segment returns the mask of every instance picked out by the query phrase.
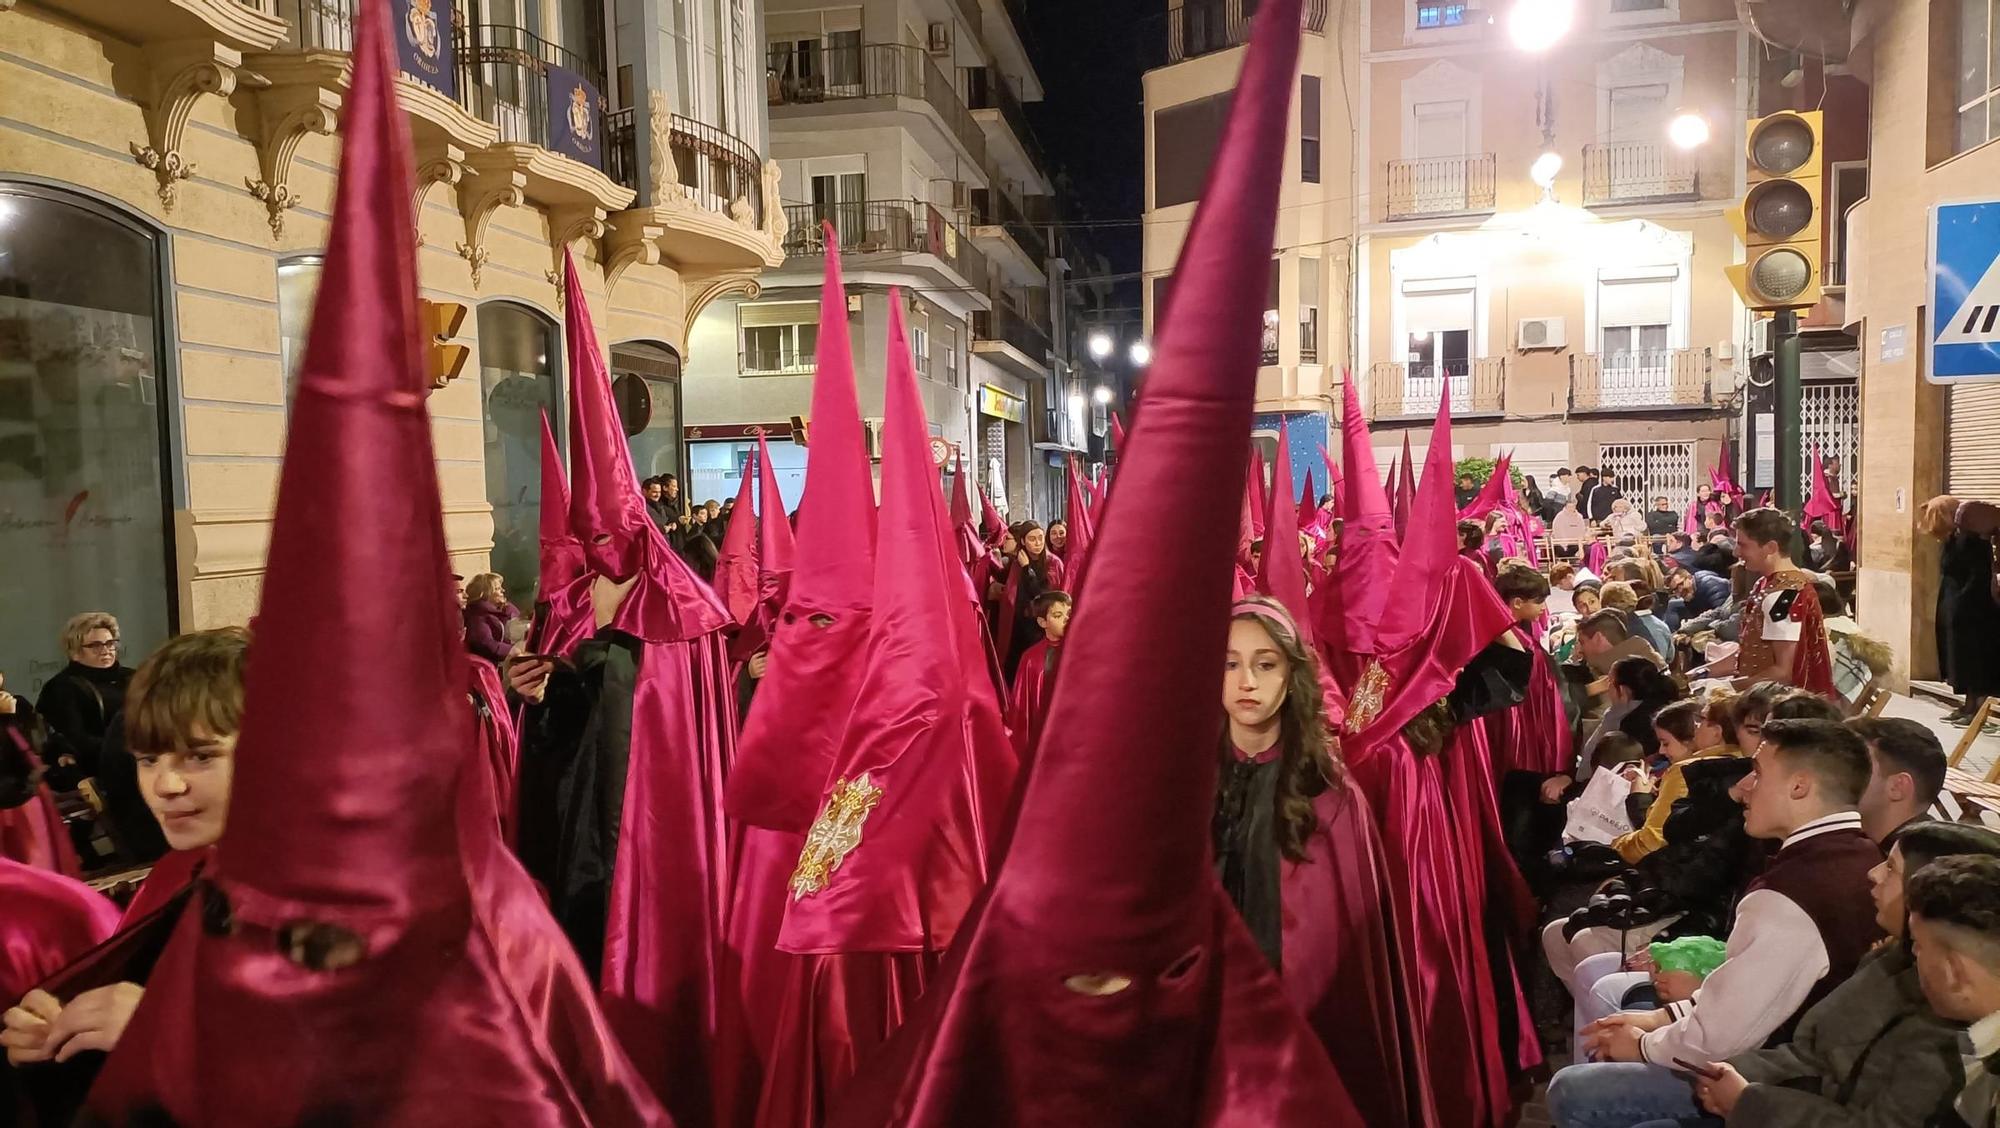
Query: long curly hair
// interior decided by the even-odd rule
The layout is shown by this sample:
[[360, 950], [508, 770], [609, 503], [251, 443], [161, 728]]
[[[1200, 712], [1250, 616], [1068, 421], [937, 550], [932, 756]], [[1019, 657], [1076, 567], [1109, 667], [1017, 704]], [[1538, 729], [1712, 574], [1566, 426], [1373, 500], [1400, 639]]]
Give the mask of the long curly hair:
[[[1329, 788], [1345, 786], [1345, 773], [1336, 756], [1333, 737], [1327, 721], [1317, 659], [1304, 645], [1289, 614], [1277, 602], [1256, 596], [1241, 603], [1232, 621], [1254, 621], [1264, 628], [1287, 661], [1286, 696], [1281, 706], [1280, 765], [1275, 797], [1277, 842], [1284, 857], [1297, 863], [1306, 859], [1307, 845], [1319, 828], [1313, 800]], [[1226, 724], [1221, 737], [1221, 755], [1233, 756]]]

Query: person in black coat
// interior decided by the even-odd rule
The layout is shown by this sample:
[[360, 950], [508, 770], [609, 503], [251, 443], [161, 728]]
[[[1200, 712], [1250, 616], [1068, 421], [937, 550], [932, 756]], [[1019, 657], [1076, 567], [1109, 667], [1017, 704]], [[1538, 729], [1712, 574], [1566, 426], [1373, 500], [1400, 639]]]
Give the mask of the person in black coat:
[[63, 644], [70, 663], [46, 682], [35, 705], [48, 729], [47, 759], [53, 780], [63, 779], [62, 789], [74, 788], [74, 778], [97, 774], [100, 749], [111, 720], [122, 710], [126, 688], [135, 671], [119, 663], [120, 634], [117, 620], [106, 612], [86, 612], [72, 617], [63, 630]]
[[2000, 626], [2000, 602], [1995, 599], [1994, 550], [1990, 539], [1954, 529], [1944, 540], [1940, 564], [1940, 584], [1936, 617], [1937, 646], [1943, 677], [1963, 699], [1962, 705], [1945, 719], [1960, 726], [1968, 723], [1984, 698], [2000, 693]]

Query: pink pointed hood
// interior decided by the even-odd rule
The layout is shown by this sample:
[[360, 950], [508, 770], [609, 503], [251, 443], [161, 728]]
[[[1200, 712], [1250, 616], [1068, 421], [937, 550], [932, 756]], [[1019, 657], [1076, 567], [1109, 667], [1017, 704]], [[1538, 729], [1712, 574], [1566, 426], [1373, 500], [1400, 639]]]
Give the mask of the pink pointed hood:
[[1066, 479], [1066, 517], [1068, 528], [1068, 542], [1064, 554], [1066, 581], [1072, 594], [1081, 588], [1083, 574], [1094, 536], [1095, 518], [1086, 504], [1086, 487], [1079, 475], [1074, 456], [1068, 460]]
[[971, 486], [966, 477], [962, 448], [954, 452], [953, 488], [950, 504], [950, 516], [954, 539], [961, 562], [969, 568], [983, 555], [984, 547], [980, 531], [974, 520], [971, 507]]
[[1297, 518], [1300, 530], [1311, 532], [1319, 523], [1318, 514], [1318, 496], [1311, 470], [1309, 466], [1306, 470], [1297, 512]]
[[623, 430], [612, 399], [608, 373], [573, 257], [565, 250], [565, 341], [570, 381], [571, 526], [581, 541], [591, 574], [621, 580], [637, 575], [643, 578], [620, 607], [611, 625], [650, 643], [679, 641], [721, 629], [730, 615], [712, 591], [669, 546], [645, 510]]
[[1390, 598], [1398, 551], [1389, 499], [1376, 463], [1367, 424], [1360, 408], [1358, 390], [1350, 372], [1343, 383], [1342, 456], [1339, 496], [1343, 521], [1337, 574], [1362, 581], [1336, 584], [1326, 605], [1334, 611], [1339, 625], [1322, 623], [1319, 634], [1322, 639], [1340, 639], [1358, 652], [1372, 652], [1382, 613]]
[[759, 546], [757, 541], [758, 523], [752, 517], [754, 509], [753, 493], [756, 477], [752, 468], [746, 467], [742, 473], [731, 517], [719, 548], [714, 587], [734, 621], [740, 625], [750, 622], [757, 606], [759, 587]]
[[[1439, 589], [1445, 573], [1456, 565], [1458, 543], [1452, 449], [1450, 389], [1443, 389], [1422, 473], [1412, 500], [1409, 531], [1402, 541], [1394, 575], [1380, 578], [1407, 593], [1430, 593]], [[1382, 617], [1378, 644], [1383, 651], [1401, 649], [1426, 628], [1433, 604], [1426, 598], [1392, 599]], [[1416, 476], [1413, 469], [1405, 478]]]
[[965, 677], [964, 629], [973, 612], [963, 597], [964, 569], [950, 553], [947, 516], [931, 454], [929, 431], [898, 300], [891, 300], [872, 618], [858, 693], [830, 773], [824, 778], [820, 825], [852, 827], [856, 837], [842, 842], [808, 840], [792, 882], [779, 948], [792, 953], [938, 951], [949, 945], [965, 912], [987, 877], [986, 837], [975, 778], [996, 758], [1010, 765], [1014, 755], [995, 706], [986, 725], [972, 724], [977, 680]]
[[[520, 871], [474, 857], [480, 842], [499, 852], [490, 806], [469, 831], [456, 818], [461, 773], [475, 769], [466, 658], [453, 599], [422, 361], [408, 135], [395, 93], [385, 5], [360, 7], [324, 273], [289, 426], [237, 747], [228, 827], [149, 979], [143, 999], [92, 1089], [88, 1121], [110, 1123], [244, 1124], [375, 1123], [664, 1123], [664, 1115], [642, 1090], [617, 1102], [632, 1118], [596, 1117], [581, 1094], [599, 1078], [566, 1074], [581, 1057], [566, 1019], [602, 1028], [588, 993], [557, 1019], [539, 1009], [510, 954], [561, 937]], [[496, 887], [522, 912], [506, 940], [490, 929]], [[580, 986], [580, 967], [558, 955], [540, 966], [576, 973], [552, 986]], [[615, 1047], [607, 1047], [616, 1072], [631, 1073]]]
[[1711, 486], [1715, 493], [1729, 497], [1741, 497], [1744, 491], [1735, 482], [1733, 476], [1734, 462], [1729, 443], [1726, 438], [1721, 444], [1716, 461], [1710, 472]]
[[1180, 261], [1176, 299], [1204, 316], [1164, 319], [1146, 394], [1120, 474], [1119, 503], [1100, 527], [1093, 568], [1149, 582], [1100, 585], [1079, 605], [1036, 759], [1021, 798], [1004, 866], [906, 1025], [862, 1070], [829, 1121], [836, 1128], [918, 1125], [1080, 1124], [1134, 1126], [1359, 1122], [1316, 1040], [1290, 1006], [1213, 874], [1209, 842], [1222, 714], [1217, 685], [1228, 628], [1231, 551], [1226, 540], [1181, 537], [1188, 512], [1214, 512], [1241, 500], [1268, 267], [1299, 38], [1300, 0], [1270, 0], [1258, 14], [1226, 133]]
[[784, 506], [766, 435], [758, 434], [758, 553], [761, 597], [768, 602], [781, 593], [773, 587], [788, 582], [795, 565], [795, 535]]
[[1119, 414], [1112, 412], [1109, 421], [1111, 444], [1117, 460], [1122, 460], [1127, 442], [1125, 426]]
[[1252, 525], [1255, 539], [1263, 539], [1266, 534], [1266, 467], [1260, 449], [1253, 447], [1247, 483], [1246, 502]]
[[539, 507], [540, 559], [537, 601], [547, 600], [549, 594], [575, 581], [587, 568], [580, 543], [569, 524], [571, 499], [561, 456], [546, 415], [541, 416], [542, 445], [541, 488]]
[[813, 392], [808, 471], [799, 509], [794, 568], [785, 605], [773, 633], [767, 670], [746, 723], [728, 781], [726, 809], [733, 818], [770, 829], [802, 833], [811, 825], [860, 683], [860, 655], [867, 639], [872, 605], [876, 523], [875, 496], [855, 382], [846, 297], [837, 255], [826, 257]]
[[1288, 484], [1292, 478], [1288, 423], [1281, 421], [1273, 487], [1269, 494], [1269, 510], [1266, 522], [1267, 535], [1259, 570], [1259, 589], [1282, 604], [1298, 625], [1306, 645], [1312, 646], [1312, 633], [1308, 610], [1304, 561], [1300, 554], [1300, 507], [1290, 499]]
[[1511, 480], [1511, 463], [1512, 451], [1502, 454], [1496, 461], [1494, 470], [1475, 496], [1467, 505], [1458, 511], [1458, 518], [1464, 520], [1479, 520], [1496, 510], [1506, 510], [1512, 508], [1515, 496]]
[[1815, 445], [1812, 460], [1812, 479], [1810, 495], [1802, 511], [1802, 516], [1810, 529], [1810, 522], [1816, 519], [1823, 520], [1836, 536], [1843, 536], [1845, 532], [1843, 516], [1828, 479], [1825, 463], [1821, 449]]
[[982, 540], [989, 546], [998, 544], [1002, 536], [1007, 530], [1006, 523], [982, 487], [978, 489], [982, 509], [981, 518], [981, 528]]
[[1416, 486], [1416, 471], [1408, 433], [1404, 432], [1401, 456], [1397, 470], [1392, 471], [1392, 509], [1398, 540], [1407, 536], [1410, 517]]

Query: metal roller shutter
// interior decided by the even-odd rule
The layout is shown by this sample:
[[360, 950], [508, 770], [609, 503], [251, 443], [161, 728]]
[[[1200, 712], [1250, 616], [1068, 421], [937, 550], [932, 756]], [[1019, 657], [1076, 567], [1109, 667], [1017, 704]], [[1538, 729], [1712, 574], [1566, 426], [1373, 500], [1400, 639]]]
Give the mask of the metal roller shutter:
[[1950, 391], [1946, 470], [1947, 490], [1955, 496], [2000, 501], [2000, 384], [1954, 385]]

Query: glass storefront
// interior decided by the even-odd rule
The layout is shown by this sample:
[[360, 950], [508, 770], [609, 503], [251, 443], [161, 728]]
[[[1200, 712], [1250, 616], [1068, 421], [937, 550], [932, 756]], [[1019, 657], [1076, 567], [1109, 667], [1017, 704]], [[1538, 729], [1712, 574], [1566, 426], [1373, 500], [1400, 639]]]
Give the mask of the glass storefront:
[[645, 342], [630, 342], [613, 346], [610, 361], [614, 397], [628, 441], [635, 469], [640, 481], [669, 473], [683, 479], [680, 385], [681, 363], [671, 349]]
[[162, 272], [158, 237], [107, 206], [58, 190], [0, 181], [0, 561], [0, 664], [7, 690], [33, 699], [44, 681], [68, 662], [60, 647], [61, 626], [76, 612], [101, 609], [119, 618], [126, 662], [134, 665], [175, 628], [175, 605], [167, 533], [168, 496], [164, 465], [167, 393], [161, 383]]
[[[712, 499], [723, 501], [736, 496], [745, 473], [749, 471], [757, 446], [755, 439], [744, 440], [702, 441], [689, 444], [691, 497], [697, 503]], [[795, 511], [803, 494], [808, 451], [785, 437], [768, 441], [773, 469], [786, 513]], [[753, 485], [753, 498], [758, 492]]]
[[532, 307], [497, 300], [480, 305], [477, 312], [487, 498], [494, 514], [492, 569], [504, 576], [510, 597], [519, 607], [532, 606], [537, 592], [539, 561], [539, 509], [541, 490], [541, 416], [546, 413], [559, 443], [566, 445], [561, 403], [558, 333], [555, 322]]

